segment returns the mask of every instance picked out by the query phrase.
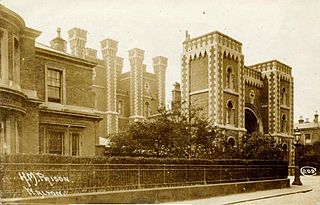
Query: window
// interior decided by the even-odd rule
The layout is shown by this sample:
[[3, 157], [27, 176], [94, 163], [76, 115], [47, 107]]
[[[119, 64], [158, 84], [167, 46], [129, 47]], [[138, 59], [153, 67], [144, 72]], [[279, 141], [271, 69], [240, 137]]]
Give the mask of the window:
[[53, 69], [48, 69], [47, 72], [47, 92], [48, 100], [49, 102], [53, 102], [62, 103], [62, 71]]
[[287, 93], [285, 87], [283, 87], [281, 91], [281, 104], [283, 105], [287, 105]]
[[14, 52], [13, 50], [14, 54], [14, 75], [19, 75], [20, 69], [20, 49], [19, 42], [17, 38], [14, 38]]
[[150, 90], [150, 86], [149, 82], [146, 82], [145, 85], [145, 90], [148, 91]]
[[124, 102], [120, 101], [118, 103], [118, 111], [119, 115], [123, 115], [123, 103]]
[[71, 150], [72, 151], [71, 154], [73, 156], [79, 156], [80, 154], [80, 134], [78, 133], [72, 133], [71, 137], [72, 142], [71, 147], [72, 145]]
[[8, 38], [8, 60], [9, 58], [8, 65], [8, 79], [11, 81], [13, 81], [14, 72], [13, 69], [14, 65], [12, 64], [14, 64], [13, 55], [13, 38], [12, 34], [9, 33]]
[[233, 89], [235, 88], [233, 86], [234, 82], [233, 83], [234, 79], [233, 80], [234, 73], [233, 75], [232, 71], [231, 67], [228, 67], [227, 69], [226, 84], [226, 88]]
[[287, 121], [286, 116], [287, 115], [283, 114], [281, 120], [281, 131], [282, 133], [286, 133], [287, 125]]
[[98, 104], [98, 100], [96, 92], [93, 91], [92, 94], [92, 104], [93, 108], [95, 108], [96, 109]]
[[150, 106], [149, 102], [146, 102], [145, 105], [144, 109], [145, 113], [145, 117], [149, 117], [150, 115]]
[[235, 116], [234, 111], [235, 109], [231, 100], [229, 100], [227, 104], [226, 120], [226, 124], [234, 125], [235, 123]]
[[235, 147], [236, 143], [236, 141], [234, 137], [230, 136], [229, 138], [228, 136], [227, 142], [227, 146], [230, 148]]
[[305, 134], [305, 144], [311, 144], [311, 134]]
[[48, 153], [51, 154], [63, 155], [64, 151], [64, 132], [60, 131], [49, 131], [48, 142]]
[[4, 55], [3, 52], [3, 39], [4, 39], [3, 35], [3, 31], [1, 29], [0, 32], [0, 78], [2, 78], [2, 76], [1, 72], [3, 68], [2, 63], [3, 63], [3, 59], [2, 59]]

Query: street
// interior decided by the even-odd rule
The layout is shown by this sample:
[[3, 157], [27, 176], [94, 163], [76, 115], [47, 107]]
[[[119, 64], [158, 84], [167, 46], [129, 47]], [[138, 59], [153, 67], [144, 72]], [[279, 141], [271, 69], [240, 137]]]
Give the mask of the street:
[[[191, 201], [175, 202], [178, 204], [206, 205], [227, 204], [252, 205], [315, 205], [320, 205], [320, 176], [301, 176], [301, 180], [304, 186], [295, 186], [291, 185], [292, 188], [285, 189], [279, 189], [263, 191], [247, 193], [237, 194], [232, 195], [215, 197], [206, 199], [192, 200]], [[298, 194], [299, 190], [309, 190], [303, 193], [303, 191]], [[292, 185], [293, 177], [290, 177], [290, 183]]]
[[304, 186], [308, 186], [312, 187], [312, 191], [304, 193], [300, 193], [288, 195], [277, 197], [248, 202], [240, 203], [237, 204], [242, 205], [272, 205], [276, 204], [287, 205], [320, 205], [320, 176], [303, 176], [302, 175], [301, 180]]

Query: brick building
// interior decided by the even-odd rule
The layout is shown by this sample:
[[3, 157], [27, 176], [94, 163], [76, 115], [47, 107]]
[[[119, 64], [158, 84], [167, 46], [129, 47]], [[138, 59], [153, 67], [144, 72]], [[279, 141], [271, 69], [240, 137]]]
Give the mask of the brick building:
[[[165, 78], [167, 62], [167, 58], [159, 56], [152, 59], [155, 73], [146, 72], [146, 67], [143, 63], [144, 51], [136, 48], [129, 51], [129, 57], [131, 68], [129, 72], [122, 73], [123, 59], [117, 56], [117, 42], [111, 39], [101, 41], [103, 59], [97, 59], [97, 50], [86, 48], [87, 32], [79, 28], [73, 28], [68, 32], [69, 38], [68, 42], [61, 38], [60, 29], [57, 30], [58, 36], [50, 42], [50, 46], [43, 45], [34, 40], [42, 33], [27, 27], [23, 19], [17, 14], [1, 5], [0, 6], [0, 151], [1, 155], [17, 153], [45, 153], [62, 155], [91, 156], [96, 154], [96, 146], [99, 142], [99, 137], [104, 137], [112, 133], [125, 130], [130, 120], [140, 120], [156, 112], [159, 106], [165, 105]], [[71, 53], [67, 53], [67, 44], [70, 45]]]
[[[219, 32], [215, 31], [204, 35], [193, 38], [186, 32], [186, 38], [183, 43], [182, 64], [182, 75], [181, 96], [183, 104], [186, 108], [191, 104], [195, 104], [200, 105], [203, 109], [203, 115], [209, 118], [214, 125], [222, 129], [227, 136], [236, 142], [238, 137], [246, 132], [250, 133], [255, 132], [259, 132], [275, 136], [283, 145], [284, 149], [288, 150], [292, 147], [293, 129], [293, 79], [290, 67], [278, 61], [274, 60], [250, 66], [245, 66], [241, 43]], [[289, 159], [289, 151], [285, 158]]]
[[301, 137], [300, 142], [305, 145], [309, 145], [314, 143], [315, 142], [320, 140], [320, 126], [318, 117], [319, 117], [318, 113], [317, 112], [314, 114], [314, 118], [311, 122], [307, 117], [304, 121], [303, 116], [300, 116], [299, 122], [294, 124], [294, 128], [298, 130], [301, 134]]
[[118, 46], [118, 42], [112, 39], [107, 38], [100, 42], [103, 60], [97, 57], [97, 50], [85, 47], [87, 39], [87, 31], [79, 28], [74, 28], [68, 31], [69, 35], [69, 41], [71, 49], [71, 54], [83, 59], [91, 60], [98, 64], [93, 69], [92, 83], [93, 107], [95, 111], [102, 119], [99, 132], [101, 137], [105, 137], [111, 134], [125, 131], [129, 122], [144, 119], [156, 113], [159, 107], [165, 106], [165, 89], [167, 61], [167, 57], [158, 56], [153, 58], [153, 67], [154, 73], [147, 72], [147, 66], [143, 63], [144, 57], [144, 50], [137, 48], [129, 49], [128, 56], [130, 63], [130, 68], [128, 72], [123, 72], [123, 58], [117, 56]]

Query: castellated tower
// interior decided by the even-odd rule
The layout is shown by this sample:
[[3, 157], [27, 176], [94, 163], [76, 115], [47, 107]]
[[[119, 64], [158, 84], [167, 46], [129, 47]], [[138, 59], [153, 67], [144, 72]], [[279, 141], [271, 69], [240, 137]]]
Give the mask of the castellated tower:
[[154, 72], [156, 76], [158, 88], [158, 101], [159, 107], [165, 107], [165, 94], [166, 76], [167, 60], [169, 60], [165, 57], [159, 56], [152, 58], [153, 62]]
[[129, 57], [131, 70], [130, 75], [130, 116], [130, 120], [137, 121], [137, 120], [144, 119], [143, 114], [143, 72], [144, 68], [143, 64], [144, 56], [144, 50], [138, 49], [139, 48], [136, 48], [129, 50]]
[[242, 44], [235, 40], [217, 31], [216, 31], [191, 39], [189, 34], [186, 32], [186, 38], [183, 43], [182, 66], [182, 98], [184, 109], [192, 104], [196, 104], [203, 109], [202, 115], [207, 118], [216, 126], [221, 128], [230, 136], [238, 136], [240, 132], [245, 132], [244, 123], [245, 91], [244, 84], [244, 57], [242, 53]]
[[267, 89], [265, 90], [267, 98], [265, 104], [262, 109], [262, 115], [265, 121], [264, 125], [265, 129], [268, 129], [271, 135], [281, 137], [288, 138], [293, 135], [294, 124], [293, 119], [293, 95], [294, 87], [292, 74], [291, 72], [292, 68], [276, 60], [266, 62], [250, 66], [250, 68], [261, 72], [262, 78], [264, 79]]
[[116, 97], [117, 85], [117, 68], [119, 67], [118, 58], [116, 55], [117, 53], [118, 42], [114, 40], [108, 38], [100, 42], [104, 61], [104, 64], [106, 68], [106, 88], [107, 110], [107, 133], [111, 134], [112, 133], [117, 133], [118, 131], [118, 122], [117, 101]]
[[80, 58], [84, 58], [85, 56], [85, 50], [87, 39], [87, 31], [83, 30], [84, 29], [76, 28], [76, 27], [68, 31], [70, 47], [71, 49], [71, 53], [72, 55]]

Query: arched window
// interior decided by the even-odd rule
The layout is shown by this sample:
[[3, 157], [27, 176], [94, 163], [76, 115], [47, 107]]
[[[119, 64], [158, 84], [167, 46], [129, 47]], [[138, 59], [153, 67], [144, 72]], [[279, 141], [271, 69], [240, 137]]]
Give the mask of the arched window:
[[150, 106], [149, 102], [146, 102], [145, 105], [144, 109], [145, 113], [145, 117], [148, 118], [150, 115]]
[[93, 108], [97, 108], [97, 96], [96, 92], [93, 91], [92, 94], [92, 104]]
[[3, 78], [2, 73], [2, 69], [4, 69], [2, 66], [2, 62], [5, 61], [1, 58], [3, 58], [4, 54], [2, 50], [4, 42], [3, 44], [4, 37], [3, 39], [3, 32], [4, 31], [0, 30], [0, 78]]
[[281, 91], [281, 104], [283, 105], [287, 105], [287, 92], [284, 86]]
[[287, 119], [285, 114], [283, 114], [281, 118], [281, 133], [286, 133], [287, 129]]
[[226, 124], [234, 125], [235, 124], [235, 120], [234, 117], [235, 119], [234, 111], [235, 109], [233, 104], [231, 100], [230, 99], [227, 103], [226, 121]]
[[[14, 38], [14, 47], [13, 54], [14, 62], [13, 67], [14, 65], [13, 72], [13, 80], [20, 81], [20, 77], [17, 76], [20, 75], [20, 48], [19, 41], [15, 36]], [[16, 83], [21, 83], [19, 82], [18, 82]]]
[[288, 159], [288, 145], [285, 143], [283, 143], [282, 146], [282, 156], [283, 160], [287, 161]]
[[230, 136], [231, 137], [228, 137], [227, 141], [227, 145], [230, 149], [231, 148], [236, 146], [236, 141], [234, 137]]
[[118, 111], [119, 115], [123, 115], [123, 102], [120, 100], [118, 103]]
[[230, 67], [227, 68], [226, 83], [226, 88], [233, 89], [234, 89], [234, 85], [233, 85], [234, 83], [234, 78], [233, 80], [234, 73], [233, 75], [232, 68]]

